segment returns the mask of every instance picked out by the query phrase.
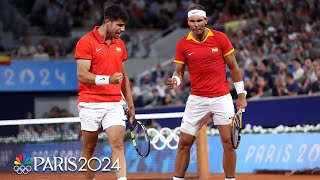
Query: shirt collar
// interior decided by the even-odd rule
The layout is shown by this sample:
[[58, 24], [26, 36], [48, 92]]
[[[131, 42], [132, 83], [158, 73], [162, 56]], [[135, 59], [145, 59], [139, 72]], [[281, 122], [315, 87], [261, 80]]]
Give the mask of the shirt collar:
[[[106, 43], [106, 40], [99, 34], [98, 29], [100, 26], [95, 26], [92, 32], [93, 32], [93, 33], [95, 37], [98, 41], [100, 43]], [[113, 37], [111, 40], [111, 43], [115, 43], [115, 39]]]
[[201, 42], [200, 42], [193, 37], [192, 32], [189, 32], [188, 36], [187, 36], [186, 40], [192, 40], [198, 43], [202, 43], [206, 41], [208, 37], [213, 36], [214, 36], [213, 32], [208, 28], [206, 28], [208, 31], [208, 33], [204, 40]]

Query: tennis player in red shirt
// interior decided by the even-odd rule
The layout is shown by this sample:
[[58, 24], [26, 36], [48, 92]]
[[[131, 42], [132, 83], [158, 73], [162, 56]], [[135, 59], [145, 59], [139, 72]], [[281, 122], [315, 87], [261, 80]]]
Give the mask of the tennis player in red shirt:
[[[128, 119], [132, 122], [135, 115], [135, 110], [129, 85], [129, 81], [124, 66], [127, 56], [125, 45], [123, 41], [119, 39], [120, 35], [125, 31], [125, 24], [128, 20], [128, 15], [126, 11], [118, 5], [109, 5], [104, 10], [104, 21], [102, 25], [95, 27], [92, 31], [88, 33], [79, 40], [76, 46], [75, 58], [77, 63], [79, 86], [79, 91], [78, 106], [82, 132], [83, 145], [82, 156], [88, 160], [94, 156], [94, 151], [97, 143], [99, 130], [101, 126], [107, 135], [112, 152], [112, 162], [119, 160], [119, 169], [116, 173], [118, 180], [126, 180], [126, 163], [124, 151], [125, 124], [123, 107], [121, 102], [121, 91], [122, 91], [128, 103], [129, 109], [129, 114]], [[85, 167], [87, 170], [85, 175], [87, 180], [94, 180], [94, 173], [86, 165]], [[91, 161], [89, 166], [95, 168], [94, 161]]]
[[194, 142], [202, 125], [208, 119], [204, 117], [210, 117], [219, 130], [224, 151], [223, 160], [223, 166], [226, 180], [235, 180], [236, 153], [232, 146], [230, 127], [231, 119], [235, 113], [232, 99], [229, 89], [226, 75], [225, 64], [227, 64], [238, 95], [237, 106], [238, 109], [243, 109], [248, 105], [245, 98], [246, 93], [242, 79], [234, 54], [234, 49], [228, 38], [224, 33], [206, 28], [208, 21], [204, 7], [198, 4], [191, 4], [188, 9], [188, 22], [191, 32], [179, 40], [176, 49], [176, 55], [174, 61], [176, 65], [175, 71], [172, 77], [167, 80], [167, 84], [170, 89], [180, 85], [183, 79], [186, 64], [190, 73], [191, 91], [187, 101], [184, 114], [181, 125], [181, 131], [178, 149], [175, 161], [174, 176], [173, 180], [184, 180], [185, 173], [188, 167], [190, 159], [190, 149]]

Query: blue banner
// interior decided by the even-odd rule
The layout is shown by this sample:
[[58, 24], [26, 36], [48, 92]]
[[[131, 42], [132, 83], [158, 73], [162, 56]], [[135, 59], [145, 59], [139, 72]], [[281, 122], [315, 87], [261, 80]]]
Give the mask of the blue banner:
[[[239, 149], [237, 151], [237, 172], [242, 173], [251, 173], [257, 170], [285, 170], [308, 169], [320, 168], [320, 133], [293, 133], [291, 134], [257, 134], [243, 135]], [[210, 171], [214, 173], [223, 173], [222, 158], [223, 150], [219, 136], [212, 136], [208, 138], [209, 140], [209, 155]]]
[[[0, 150], [0, 159], [6, 160], [1, 162], [0, 163], [0, 172], [13, 172], [14, 164], [15, 159], [21, 154], [25, 158], [29, 158], [31, 161], [32, 172], [36, 171], [37, 173], [44, 172], [48, 172], [57, 167], [58, 162], [55, 157], [63, 158], [63, 162], [61, 166], [64, 172], [69, 168], [69, 172], [75, 169], [79, 170], [81, 164], [79, 160], [81, 156], [82, 146], [82, 141], [76, 141], [74, 142], [59, 142], [41, 143], [19, 144], [2, 144]], [[173, 150], [167, 147], [161, 150], [155, 150], [151, 144], [151, 150], [149, 155], [145, 158], [140, 157], [133, 146], [131, 141], [125, 141], [125, 149], [127, 168], [127, 173], [173, 173], [174, 167], [174, 162], [176, 153], [176, 149]], [[94, 156], [100, 159], [101, 161], [105, 158], [111, 159], [111, 149], [107, 141], [99, 141], [96, 147]], [[187, 172], [194, 173], [197, 171], [196, 156], [196, 149], [194, 145], [191, 150], [190, 166]], [[108, 159], [100, 163], [102, 168], [108, 165], [108, 169], [113, 165], [107, 163]], [[69, 163], [65, 165], [70, 158], [75, 158], [71, 160], [75, 163], [76, 168]], [[55, 172], [61, 172], [58, 168]], [[96, 167], [100, 164], [96, 163]]]
[[[320, 168], [320, 142], [319, 144], [320, 133], [293, 133], [291, 134], [257, 134], [243, 135], [239, 149], [237, 151], [237, 167], [236, 172], [241, 173], [251, 173], [257, 170], [283, 170], [306, 169]], [[79, 169], [81, 165], [79, 161], [73, 160], [76, 164], [77, 168], [71, 164], [65, 165], [68, 158], [74, 158], [78, 160], [81, 156], [82, 146], [82, 141], [77, 141], [73, 142], [59, 142], [41, 143], [19, 144], [2, 144], [0, 147], [0, 172], [13, 172], [14, 164], [15, 159], [20, 155], [31, 160], [32, 172], [37, 168], [37, 172], [50, 172], [52, 168], [58, 167], [55, 157], [65, 158], [61, 168], [72, 170]], [[151, 151], [148, 157], [144, 158], [140, 157], [136, 152], [130, 141], [125, 141], [125, 149], [128, 173], [173, 173], [176, 153], [176, 149], [171, 149], [167, 146], [160, 150], [155, 149], [151, 144]], [[209, 150], [208, 154], [210, 173], [223, 173], [222, 161], [223, 151], [219, 136], [209, 136], [208, 139]], [[109, 166], [106, 161], [102, 161], [105, 158], [111, 158], [111, 149], [107, 141], [99, 141], [96, 147], [94, 156], [103, 162], [96, 164], [101, 164], [102, 167]], [[197, 166], [196, 149], [194, 145], [191, 150], [188, 172], [193, 173], [197, 172]], [[40, 157], [44, 159], [43, 164], [40, 163]]]
[[0, 92], [16, 92], [39, 91], [77, 91], [78, 87], [77, 76], [77, 70], [75, 61], [50, 61], [46, 62], [38, 61], [26, 61], [23, 60], [19, 61], [12, 61], [9, 66], [0, 66]]

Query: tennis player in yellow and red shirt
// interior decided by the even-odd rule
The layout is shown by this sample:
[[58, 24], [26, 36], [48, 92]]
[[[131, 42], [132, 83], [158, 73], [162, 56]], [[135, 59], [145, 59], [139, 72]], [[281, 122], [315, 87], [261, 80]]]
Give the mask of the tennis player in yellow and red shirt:
[[232, 146], [230, 127], [231, 119], [235, 114], [232, 97], [231, 97], [227, 81], [225, 65], [227, 64], [238, 95], [237, 108], [242, 109], [246, 108], [247, 104], [245, 97], [246, 93], [242, 79], [234, 54], [234, 49], [229, 39], [224, 33], [207, 28], [206, 25], [208, 21], [204, 7], [198, 4], [191, 4], [188, 9], [188, 22], [191, 32], [179, 40], [176, 49], [176, 55], [174, 61], [176, 65], [175, 71], [172, 77], [167, 80], [167, 84], [170, 89], [180, 85], [183, 79], [186, 64], [190, 73], [191, 91], [186, 104], [185, 110], [181, 125], [181, 131], [178, 149], [175, 161], [174, 177], [173, 180], [184, 180], [185, 173], [188, 167], [190, 158], [190, 149], [194, 142], [202, 125], [208, 119], [205, 117], [210, 117], [219, 130], [220, 135], [224, 151], [223, 160], [223, 166], [226, 180], [235, 180], [236, 153]]
[[[122, 98], [121, 92], [123, 92], [129, 107], [129, 113], [128, 118], [131, 123], [134, 119], [135, 111], [128, 78], [124, 66], [124, 62], [127, 58], [126, 48], [124, 42], [119, 37], [125, 30], [125, 25], [129, 18], [127, 13], [120, 5], [110, 5], [104, 8], [104, 23], [100, 26], [95, 27], [92, 31], [88, 33], [79, 40], [76, 47], [75, 58], [77, 62], [78, 77], [79, 83], [79, 92], [78, 105], [82, 134], [83, 146], [82, 155], [89, 163], [89, 159], [93, 157], [98, 138], [99, 130], [101, 126], [107, 135], [112, 152], [112, 164], [118, 162], [117, 166], [120, 168], [116, 173], [118, 180], [127, 180], [126, 175], [126, 163], [124, 151], [125, 123], [123, 116], [124, 114], [122, 103], [120, 102]], [[86, 174], [86, 180], [94, 180], [94, 172], [85, 164]], [[94, 161], [90, 161], [90, 167], [94, 167]]]

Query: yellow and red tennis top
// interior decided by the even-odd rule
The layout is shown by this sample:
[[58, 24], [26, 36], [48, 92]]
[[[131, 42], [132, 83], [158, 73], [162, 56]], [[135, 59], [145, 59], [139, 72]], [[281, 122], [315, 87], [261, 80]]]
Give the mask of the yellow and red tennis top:
[[[122, 63], [127, 59], [127, 55], [125, 46], [124, 42], [120, 39], [112, 39], [112, 43], [108, 46], [105, 40], [98, 32], [99, 25], [92, 30], [88, 33], [79, 40], [76, 46], [75, 57], [76, 60], [81, 59], [87, 60], [91, 60], [91, 65], [90, 72], [97, 75], [102, 75], [111, 76], [115, 73], [122, 72]], [[121, 100], [121, 84], [111, 84], [99, 86], [95, 85], [87, 84], [80, 82], [78, 83], [79, 87], [78, 93], [79, 95], [78, 102], [117, 102]]]
[[206, 37], [203, 42], [199, 42], [193, 37], [191, 32], [186, 35], [178, 41], [176, 49], [176, 53], [174, 61], [176, 63], [182, 64], [186, 64], [188, 68], [190, 74], [191, 90], [190, 94], [200, 96], [209, 97], [209, 98], [222, 96], [228, 94], [230, 91], [228, 85], [226, 74], [225, 63], [224, 57], [234, 52], [234, 48], [231, 43], [228, 37], [224, 33], [214, 30], [208, 29], [208, 33]]

